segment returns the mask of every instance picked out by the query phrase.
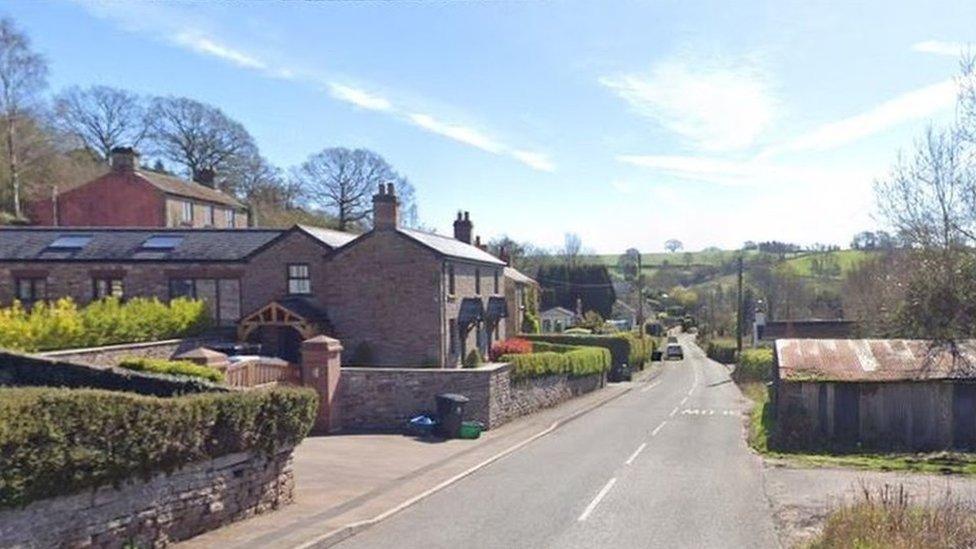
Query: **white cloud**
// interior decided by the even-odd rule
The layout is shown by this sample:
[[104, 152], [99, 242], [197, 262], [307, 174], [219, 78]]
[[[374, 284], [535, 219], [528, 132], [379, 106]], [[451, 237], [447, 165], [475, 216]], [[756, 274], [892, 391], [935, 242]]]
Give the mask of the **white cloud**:
[[539, 171], [550, 172], [554, 172], [556, 169], [554, 164], [549, 157], [545, 154], [537, 152], [521, 150], [511, 150], [510, 154], [518, 160], [530, 167]]
[[185, 31], [173, 36], [173, 41], [177, 44], [198, 53], [226, 61], [243, 68], [261, 70], [267, 70], [266, 63], [244, 52], [220, 43], [194, 32]]
[[905, 93], [892, 99], [883, 102], [862, 113], [822, 125], [811, 131], [789, 140], [782, 144], [769, 147], [759, 156], [764, 157], [783, 152], [814, 151], [833, 149], [884, 131], [909, 121], [927, 118], [953, 106], [957, 96], [957, 86], [954, 80], [950, 79]]
[[356, 88], [336, 83], [328, 83], [329, 92], [334, 98], [368, 110], [379, 111], [389, 111], [393, 108], [391, 102], [381, 96]]
[[932, 40], [928, 40], [915, 43], [912, 46], [912, 50], [918, 52], [954, 57], [959, 57], [967, 50], [967, 46], [961, 43]]
[[600, 78], [600, 82], [626, 101], [639, 113], [655, 120], [670, 130], [689, 139], [702, 149], [716, 151], [744, 149], [752, 145], [770, 125], [777, 115], [778, 103], [771, 90], [771, 78], [756, 64], [749, 61], [736, 62], [719, 58], [705, 60], [674, 60], [657, 63], [647, 74], [631, 73]]
[[415, 113], [409, 113], [405, 116], [410, 122], [419, 127], [431, 132], [494, 154], [499, 154], [504, 151], [504, 147], [491, 138], [474, 129], [456, 124], [445, 122], [427, 114]]

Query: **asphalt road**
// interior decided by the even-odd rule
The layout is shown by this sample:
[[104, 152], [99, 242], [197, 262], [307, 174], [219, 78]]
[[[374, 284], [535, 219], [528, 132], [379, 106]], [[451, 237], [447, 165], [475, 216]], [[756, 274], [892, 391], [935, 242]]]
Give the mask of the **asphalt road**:
[[749, 452], [743, 439], [742, 414], [748, 405], [722, 366], [709, 360], [684, 336], [685, 360], [667, 362], [662, 374], [622, 396], [373, 527], [341, 543], [339, 547], [455, 548], [590, 547], [777, 547], [776, 537], [767, 501], [763, 493], [759, 459]]

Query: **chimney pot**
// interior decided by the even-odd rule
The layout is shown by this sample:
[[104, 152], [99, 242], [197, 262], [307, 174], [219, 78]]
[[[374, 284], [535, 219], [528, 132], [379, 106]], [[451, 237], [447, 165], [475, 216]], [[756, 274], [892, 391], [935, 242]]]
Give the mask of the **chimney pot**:
[[215, 171], [210, 168], [202, 168], [193, 173], [193, 180], [205, 186], [213, 188], [215, 180]]
[[463, 212], [463, 215], [459, 210], [458, 217], [454, 222], [454, 237], [458, 240], [470, 244], [472, 243], [473, 224], [470, 220], [468, 212]]
[[114, 147], [110, 153], [110, 162], [112, 170], [118, 172], [129, 172], [133, 171], [137, 168], [139, 155], [132, 147]]

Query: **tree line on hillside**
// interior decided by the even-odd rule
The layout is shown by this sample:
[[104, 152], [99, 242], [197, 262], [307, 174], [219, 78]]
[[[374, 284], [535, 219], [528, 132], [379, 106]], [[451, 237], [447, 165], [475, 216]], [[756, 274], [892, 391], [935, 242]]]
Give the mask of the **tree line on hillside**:
[[0, 122], [4, 134], [0, 167], [0, 223], [25, 223], [25, 203], [35, 197], [47, 197], [87, 181], [104, 172], [113, 147], [134, 147], [143, 155], [143, 169], [176, 174], [218, 188], [253, 206], [260, 225], [285, 226], [301, 221], [355, 231], [370, 227], [371, 198], [380, 183], [396, 183], [405, 224], [415, 226], [419, 223], [413, 185], [378, 153], [364, 149], [327, 148], [312, 154], [301, 164], [285, 171], [268, 161], [245, 126], [217, 107], [187, 97], [165, 96], [145, 97], [128, 90], [106, 86], [70, 87], [49, 95], [47, 81], [49, 70], [47, 60], [33, 49], [30, 40], [9, 17], [0, 19]]

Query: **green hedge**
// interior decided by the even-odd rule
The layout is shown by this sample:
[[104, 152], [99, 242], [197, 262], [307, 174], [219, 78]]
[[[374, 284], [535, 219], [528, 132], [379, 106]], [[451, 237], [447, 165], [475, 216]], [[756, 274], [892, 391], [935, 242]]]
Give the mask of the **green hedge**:
[[513, 379], [521, 379], [559, 374], [566, 374], [575, 377], [597, 374], [607, 371], [611, 364], [611, 356], [609, 350], [593, 347], [574, 347], [541, 342], [533, 344], [534, 352], [530, 354], [511, 354], [500, 357], [500, 362], [507, 362], [513, 365], [512, 375]]
[[738, 359], [738, 364], [733, 373], [733, 377], [739, 382], [752, 381], [772, 381], [773, 357], [773, 350], [764, 348], [758, 348], [756, 349], [744, 349], [741, 353]]
[[224, 382], [224, 375], [221, 371], [211, 367], [199, 365], [189, 361], [168, 360], [139, 357], [126, 357], [119, 362], [118, 366], [127, 369], [138, 371], [195, 377], [205, 379], [217, 383]]
[[37, 302], [29, 311], [16, 301], [12, 306], [0, 309], [0, 348], [31, 352], [147, 341], [195, 335], [209, 327], [210, 319], [203, 301], [180, 298], [164, 303], [154, 298], [135, 298], [122, 302], [114, 298], [96, 301], [80, 309], [69, 297], [49, 303]]
[[733, 340], [715, 339], [709, 341], [706, 346], [706, 355], [713, 360], [725, 364], [734, 364], [736, 361], [736, 342]]
[[148, 478], [154, 473], [174, 470], [184, 465], [241, 451], [260, 451], [270, 454], [300, 442], [312, 427], [317, 407], [317, 394], [309, 389], [285, 388], [226, 393], [214, 393], [167, 398], [150, 397], [121, 392], [81, 389], [39, 388], [0, 388], [0, 497], [0, 508], [24, 505], [35, 500], [72, 493], [107, 484], [116, 484], [133, 477]]
[[539, 341], [565, 345], [578, 346], [601, 347], [610, 351], [613, 366], [618, 366], [626, 364], [639, 368], [648, 360], [655, 347], [654, 339], [648, 338], [642, 339], [634, 334], [623, 333], [621, 334], [599, 335], [538, 334], [524, 334], [520, 336], [535, 342]]

